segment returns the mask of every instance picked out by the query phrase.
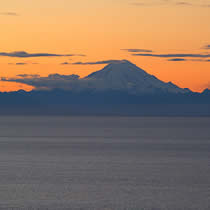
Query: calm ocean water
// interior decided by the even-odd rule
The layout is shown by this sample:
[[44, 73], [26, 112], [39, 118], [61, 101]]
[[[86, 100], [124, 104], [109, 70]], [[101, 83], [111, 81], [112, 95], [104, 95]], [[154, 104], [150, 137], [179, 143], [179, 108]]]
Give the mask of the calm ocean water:
[[162, 118], [120, 117], [13, 117], [0, 117], [0, 209], [20, 209], [61, 210], [65, 209], [96, 210], [197, 210], [210, 210], [210, 118]]

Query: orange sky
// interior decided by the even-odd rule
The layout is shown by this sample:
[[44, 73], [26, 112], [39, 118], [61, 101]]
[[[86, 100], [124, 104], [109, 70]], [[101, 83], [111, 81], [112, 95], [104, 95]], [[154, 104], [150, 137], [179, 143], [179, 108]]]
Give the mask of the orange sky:
[[[205, 45], [210, 45], [210, 28], [209, 26], [210, 14], [209, 0], [186, 0], [184, 5], [180, 4], [175, 0], [168, 1], [160, 0], [118, 0], [114, 1], [108, 0], [80, 0], [76, 1], [70, 0], [30, 0], [8, 0], [1, 4], [0, 15], [1, 34], [0, 45], [0, 52], [4, 52], [25, 51], [29, 53], [84, 54], [88, 56], [84, 57], [40, 57], [22, 58], [6, 57], [0, 56], [1, 77], [14, 77], [19, 74], [39, 74], [45, 76], [52, 73], [67, 74], [78, 74], [83, 77], [93, 71], [102, 69], [103, 65], [91, 66], [59, 65], [63, 62], [94, 61], [117, 59], [127, 59], [164, 81], [171, 81], [182, 87], [187, 87], [195, 91], [200, 91], [207, 87], [210, 82], [210, 62], [192, 61], [175, 62], [167, 61], [167, 58], [145, 57], [136, 57], [127, 52], [119, 50], [128, 48], [135, 49], [137, 48], [153, 50], [155, 54], [178, 53], [202, 54], [210, 51], [202, 49]], [[0, 91], [9, 91], [23, 88], [29, 90], [26, 86], [15, 83], [4, 82], [0, 82]], [[26, 65], [15, 65], [9, 63], [21, 63], [29, 63]], [[11, 15], [12, 12], [18, 15]]]

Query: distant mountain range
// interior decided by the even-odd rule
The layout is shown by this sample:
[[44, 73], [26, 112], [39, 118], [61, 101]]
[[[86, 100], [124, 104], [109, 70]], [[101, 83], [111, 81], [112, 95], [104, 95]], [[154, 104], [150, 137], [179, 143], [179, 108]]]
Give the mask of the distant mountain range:
[[147, 73], [127, 60], [114, 61], [99, 71], [93, 73], [82, 79], [75, 75], [70, 76], [58, 75], [51, 75], [46, 78], [24, 78], [17, 80], [5, 80], [8, 81], [14, 81], [21, 82], [25, 84], [33, 85], [38, 89], [28, 92], [21, 90], [16, 92], [0, 93], [0, 114], [64, 114], [99, 115], [103, 114], [108, 115], [126, 115], [173, 116], [210, 116], [210, 92], [209, 88], [200, 93], [193, 92], [188, 89], [181, 88], [170, 82], [166, 83]]

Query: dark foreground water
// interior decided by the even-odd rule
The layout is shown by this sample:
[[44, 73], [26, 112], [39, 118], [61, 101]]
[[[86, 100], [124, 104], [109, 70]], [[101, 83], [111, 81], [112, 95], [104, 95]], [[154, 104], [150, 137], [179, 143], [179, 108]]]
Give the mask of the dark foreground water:
[[65, 209], [96, 210], [180, 210], [210, 210], [210, 118], [153, 118], [101, 117], [0, 117], [0, 209], [20, 209], [61, 210]]

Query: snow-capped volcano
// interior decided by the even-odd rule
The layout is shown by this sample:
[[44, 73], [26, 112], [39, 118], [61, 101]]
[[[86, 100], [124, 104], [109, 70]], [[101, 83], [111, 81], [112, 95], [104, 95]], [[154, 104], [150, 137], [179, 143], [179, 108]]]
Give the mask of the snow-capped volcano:
[[154, 76], [147, 73], [142, 69], [138, 67], [132, 63], [126, 60], [116, 61], [108, 65], [101, 70], [88, 75], [85, 79], [89, 81], [92, 87], [96, 90], [112, 90], [127, 91], [131, 93], [143, 93], [141, 94], [162, 92], [169, 93], [186, 93], [190, 91], [187, 89], [182, 89], [170, 82], [166, 83], [158, 79]]

